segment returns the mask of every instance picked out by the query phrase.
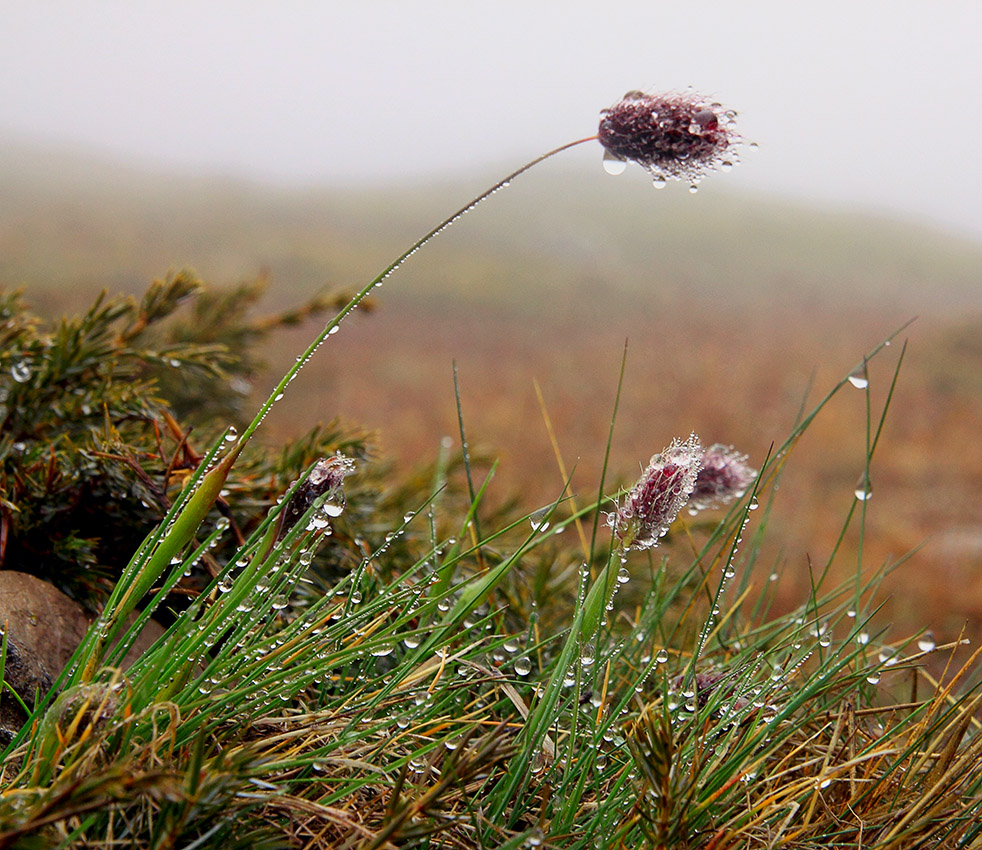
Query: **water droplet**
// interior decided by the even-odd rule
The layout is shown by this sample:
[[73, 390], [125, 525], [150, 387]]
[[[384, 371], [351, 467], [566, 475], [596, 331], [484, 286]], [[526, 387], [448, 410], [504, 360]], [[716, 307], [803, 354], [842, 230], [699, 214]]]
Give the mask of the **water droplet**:
[[694, 194], [698, 192], [698, 186], [695, 184], [691, 184], [688, 188], [688, 190], [690, 194]]
[[881, 675], [879, 671], [876, 671], [869, 674], [866, 679], [869, 684], [875, 685], [879, 683], [881, 678]]
[[655, 657], [657, 662], [661, 664], [667, 662], [669, 658], [669, 655], [666, 649], [662, 648]]
[[899, 659], [897, 652], [891, 647], [883, 647], [878, 654], [878, 658], [880, 662], [888, 666], [896, 664]]
[[340, 327], [339, 325], [336, 325], [328, 331], [328, 335], [333, 335], [335, 334], [339, 331]]
[[623, 584], [629, 582], [631, 578], [631, 574], [629, 570], [625, 567], [621, 567], [618, 572], [617, 579], [618, 583]]
[[652, 184], [655, 189], [661, 189], [665, 187], [667, 183], [667, 179], [663, 175], [657, 174], [652, 177]]
[[371, 650], [371, 654], [376, 657], [384, 657], [392, 654], [395, 648], [395, 644], [387, 643], [374, 648]]
[[234, 442], [237, 438], [238, 434], [237, 429], [233, 426], [229, 426], [224, 436], [225, 442]]
[[869, 643], [870, 637], [868, 633], [864, 632], [860, 632], [856, 637], [856, 642], [861, 645], [865, 645]]
[[540, 532], [544, 532], [549, 528], [550, 524], [545, 518], [550, 513], [551, 507], [549, 508], [544, 508], [534, 512], [530, 515], [529, 520], [532, 529]]
[[854, 494], [857, 500], [862, 501], [868, 501], [872, 496], [872, 491], [868, 481], [864, 484], [861, 483], [855, 490]]
[[627, 164], [626, 160], [614, 154], [609, 151], [605, 150], [603, 158], [603, 168], [608, 174], [615, 175], [620, 175], [626, 170]]
[[322, 507], [323, 512], [330, 517], [337, 517], [343, 513], [345, 506], [343, 502], [331, 503], [333, 502], [326, 502]]
[[11, 375], [14, 381], [20, 383], [25, 383], [30, 379], [32, 372], [29, 364], [25, 361], [20, 361], [12, 366], [10, 370]]
[[759, 502], [756, 496], [751, 498], [747, 508], [751, 511], [756, 511], [759, 507]]
[[923, 652], [932, 652], [936, 647], [936, 643], [932, 632], [928, 631], [917, 641], [918, 648]]
[[531, 661], [526, 657], [520, 657], [514, 661], [514, 669], [516, 674], [520, 676], [527, 676], [531, 670]]
[[867, 388], [869, 384], [867, 366], [865, 362], [850, 374], [848, 378], [849, 383], [855, 387], [861, 389]]

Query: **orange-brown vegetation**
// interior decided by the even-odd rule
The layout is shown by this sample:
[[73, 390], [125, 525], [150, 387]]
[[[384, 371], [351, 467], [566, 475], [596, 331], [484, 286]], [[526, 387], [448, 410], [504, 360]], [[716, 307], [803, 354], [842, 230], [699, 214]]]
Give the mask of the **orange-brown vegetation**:
[[[498, 500], [517, 494], [529, 512], [553, 500], [563, 485], [535, 389], [538, 384], [576, 494], [586, 500], [596, 493], [625, 342], [628, 362], [612, 445], [610, 483], [629, 483], [651, 454], [692, 430], [708, 443], [733, 443], [759, 466], [773, 443], [783, 442], [801, 408], [819, 399], [875, 345], [916, 313], [920, 318], [869, 366], [874, 417], [885, 398], [904, 339], [911, 341], [875, 460], [861, 563], [873, 567], [924, 546], [887, 581], [887, 615], [911, 628], [930, 627], [947, 639], [982, 622], [982, 440], [980, 248], [930, 231], [862, 217], [812, 212], [742, 197], [657, 194], [629, 182], [612, 188], [606, 175], [552, 178], [547, 171], [475, 212], [432, 244], [379, 290], [375, 315], [351, 317], [304, 371], [266, 427], [268, 440], [336, 415], [378, 430], [381, 451], [405, 468], [435, 455], [442, 435], [458, 436], [451, 363], [458, 366], [464, 422], [473, 452], [501, 460], [493, 490]], [[27, 287], [29, 300], [53, 312], [83, 303], [98, 286], [136, 291], [169, 267], [192, 265], [213, 285], [270, 270], [270, 307], [280, 307], [326, 283], [359, 287], [471, 191], [452, 184], [422, 192], [293, 193], [222, 183], [153, 180], [89, 163], [84, 180], [37, 179], [26, 168], [2, 173], [1, 284]], [[847, 386], [809, 430], [787, 465], [766, 535], [763, 561], [793, 579], [781, 583], [785, 604], [801, 602], [810, 571], [823, 569], [853, 498], [866, 448], [866, 394]], [[311, 338], [310, 328], [280, 339], [269, 355], [270, 374], [256, 380], [257, 398]], [[853, 527], [835, 568], [843, 578], [855, 570], [860, 538]]]

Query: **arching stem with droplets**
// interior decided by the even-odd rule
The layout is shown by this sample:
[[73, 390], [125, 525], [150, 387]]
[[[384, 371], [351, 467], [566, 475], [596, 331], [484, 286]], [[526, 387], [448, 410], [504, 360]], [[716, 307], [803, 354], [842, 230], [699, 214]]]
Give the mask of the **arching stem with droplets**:
[[252, 422], [242, 433], [235, 448], [239, 451], [251, 437], [275, 403], [280, 399], [288, 386], [328, 336], [338, 328], [342, 320], [359, 305], [370, 292], [387, 278], [411, 256], [437, 235], [448, 228], [465, 214], [520, 175], [546, 160], [568, 149], [598, 139], [595, 135], [562, 145], [532, 160], [503, 178], [448, 217], [418, 240], [358, 292], [321, 331], [274, 388]]

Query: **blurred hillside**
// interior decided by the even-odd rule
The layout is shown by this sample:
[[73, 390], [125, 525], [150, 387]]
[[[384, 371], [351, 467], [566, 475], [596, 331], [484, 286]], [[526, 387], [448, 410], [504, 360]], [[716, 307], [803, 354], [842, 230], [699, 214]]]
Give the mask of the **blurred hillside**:
[[[928, 539], [928, 545], [899, 574], [893, 613], [902, 619], [916, 603], [919, 625], [929, 608], [934, 629], [955, 630], [966, 617], [982, 623], [982, 586], [973, 578], [982, 566], [982, 449], [977, 438], [982, 409], [982, 246], [907, 223], [729, 194], [724, 175], [709, 180], [694, 198], [677, 186], [656, 193], [640, 172], [615, 178], [604, 173], [597, 167], [583, 173], [553, 161], [520, 179], [436, 239], [379, 289], [377, 313], [353, 316], [295, 384], [272, 420], [269, 437], [335, 414], [379, 430], [382, 449], [406, 466], [434, 455], [442, 435], [457, 433], [451, 363], [458, 363], [469, 442], [501, 460], [496, 487], [501, 497], [518, 492], [530, 511], [554, 497], [562, 486], [532, 381], [538, 381], [577, 493], [595, 493], [624, 344], [628, 340], [627, 369], [612, 458], [614, 475], [624, 481], [675, 436], [694, 430], [707, 442], [734, 443], [760, 463], [771, 444], [785, 438], [810, 387], [815, 401], [904, 320], [919, 318], [902, 336], [911, 340], [894, 403], [873, 468], [874, 496], [863, 557], [871, 563], [899, 557]], [[84, 305], [99, 288], [136, 292], [169, 269], [191, 265], [212, 285], [269, 274], [269, 308], [295, 303], [323, 286], [361, 286], [429, 228], [491, 183], [495, 177], [354, 190], [287, 189], [216, 178], [158, 174], [96, 158], [0, 145], [0, 285], [25, 288], [31, 303], [53, 314]], [[863, 465], [865, 394], [849, 389], [812, 428], [789, 467], [768, 542], [768, 558], [807, 584], [807, 560], [820, 565], [831, 549]], [[873, 403], [883, 403], [900, 342], [870, 366]], [[272, 371], [282, 370], [312, 335], [306, 328], [279, 342], [268, 354]], [[256, 379], [258, 395], [272, 384], [267, 375]]]

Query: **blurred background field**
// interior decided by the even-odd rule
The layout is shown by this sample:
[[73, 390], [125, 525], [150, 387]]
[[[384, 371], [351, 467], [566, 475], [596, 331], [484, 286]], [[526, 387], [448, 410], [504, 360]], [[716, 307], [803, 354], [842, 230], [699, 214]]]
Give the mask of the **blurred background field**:
[[[270, 443], [337, 416], [376, 430], [379, 452], [404, 472], [436, 456], [442, 437], [458, 439], [451, 364], [458, 367], [463, 412], [472, 451], [500, 461], [493, 498], [518, 498], [528, 512], [554, 499], [563, 487], [536, 392], [537, 383], [577, 493], [595, 493], [625, 342], [628, 362], [611, 457], [613, 478], [628, 483], [654, 451], [692, 430], [708, 443], [733, 443], [760, 465], [771, 444], [785, 439], [806, 396], [815, 402], [877, 343], [912, 317], [917, 319], [869, 369], [874, 404], [884, 400], [903, 341], [910, 340], [891, 413], [874, 461], [863, 562], [871, 567], [921, 549], [887, 581], [886, 618], [915, 630], [927, 626], [946, 639], [982, 625], [982, 447], [977, 435], [982, 416], [982, 244], [924, 226], [720, 188], [691, 197], [681, 186], [655, 193], [640, 173], [613, 178], [600, 169], [556, 162], [526, 176], [437, 239], [378, 289], [370, 315], [352, 315], [315, 357], [264, 428]], [[188, 265], [213, 286], [264, 276], [269, 282], [265, 308], [274, 310], [298, 303], [324, 287], [360, 287], [427, 229], [494, 180], [494, 173], [361, 189], [302, 189], [122, 165], [112, 159], [8, 142], [0, 150], [0, 286], [25, 289], [29, 302], [51, 316], [82, 307], [101, 289], [140, 293], [151, 279]], [[782, 573], [783, 602], [797, 605], [807, 592], [810, 566], [824, 566], [863, 469], [865, 393], [843, 392], [809, 431], [790, 462], [767, 534], [765, 560]], [[257, 403], [316, 331], [309, 326], [278, 337], [266, 354], [270, 370], [254, 380]], [[858, 538], [852, 531], [845, 541], [855, 565]]]

